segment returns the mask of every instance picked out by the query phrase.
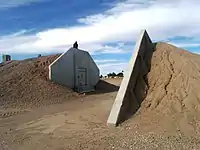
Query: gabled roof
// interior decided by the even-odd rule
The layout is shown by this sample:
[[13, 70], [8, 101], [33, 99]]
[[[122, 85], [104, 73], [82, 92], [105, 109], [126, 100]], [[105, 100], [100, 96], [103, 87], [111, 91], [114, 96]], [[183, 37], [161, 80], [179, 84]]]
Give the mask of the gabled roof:
[[78, 51], [76, 50], [81, 51], [88, 54], [90, 56], [89, 52], [84, 50], [78, 49], [72, 47], [70, 48], [66, 51], [62, 53], [59, 57], [52, 62], [49, 66], [50, 67], [55, 63], [64, 55], [69, 51], [74, 50]]

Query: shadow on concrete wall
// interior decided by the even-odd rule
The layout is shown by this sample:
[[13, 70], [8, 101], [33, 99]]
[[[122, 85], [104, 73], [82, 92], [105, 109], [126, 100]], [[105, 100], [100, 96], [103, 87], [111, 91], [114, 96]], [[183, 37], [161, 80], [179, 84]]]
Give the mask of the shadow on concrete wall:
[[107, 82], [103, 80], [99, 80], [99, 81], [95, 88], [96, 88], [94, 92], [90, 92], [86, 94], [89, 95], [94, 94], [98, 94], [109, 93], [114, 92], [119, 90], [119, 86], [117, 86], [113, 84]]
[[[129, 83], [128, 88], [129, 90], [125, 96], [125, 98], [123, 102], [123, 104], [119, 117], [117, 124], [118, 125], [122, 123], [128, 119], [135, 115], [135, 114], [141, 106], [142, 103], [145, 98], [146, 98], [149, 86], [149, 82], [147, 76], [148, 73], [143, 76], [139, 75], [139, 76], [134, 87], [130, 84], [132, 83], [134, 79], [131, 77], [131, 79]], [[147, 59], [146, 64], [148, 67], [148, 72], [150, 72], [151, 65], [151, 61], [153, 53], [150, 53], [145, 56]], [[152, 43], [153, 51], [155, 51], [155, 46], [156, 48], [157, 43]], [[139, 58], [138, 56], [137, 61], [140, 61], [140, 57]], [[133, 76], [134, 73], [132, 73], [132, 76]]]

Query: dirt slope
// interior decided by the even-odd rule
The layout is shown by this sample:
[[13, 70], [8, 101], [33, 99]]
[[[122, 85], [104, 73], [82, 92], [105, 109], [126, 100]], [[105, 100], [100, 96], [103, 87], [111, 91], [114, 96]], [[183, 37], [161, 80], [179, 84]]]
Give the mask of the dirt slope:
[[[199, 100], [199, 78], [200, 56], [182, 50], [170, 45], [163, 43], [158, 43], [151, 62], [151, 69], [147, 76], [149, 89], [146, 97], [143, 101], [140, 108], [137, 113], [118, 127], [112, 130], [107, 127], [106, 121], [116, 95], [116, 87], [111, 86], [104, 88], [106, 85], [105, 81], [99, 84], [100, 94], [93, 94], [80, 98], [76, 101], [68, 101], [67, 103], [57, 104], [51, 106], [31, 109], [31, 111], [5, 118], [0, 118], [0, 149], [14, 149], [25, 150], [46, 149], [50, 150], [59, 149], [70, 149], [74, 150], [85, 149], [114, 149], [118, 150], [127, 149], [153, 149], [171, 149], [183, 149], [187, 150], [194, 149], [200, 149], [199, 130], [200, 121]], [[41, 104], [58, 99], [62, 101], [67, 92], [72, 93], [67, 89], [54, 85], [44, 79], [44, 74], [40, 72], [45, 72], [45, 69], [38, 70], [35, 65], [36, 60], [27, 60], [22, 62], [13, 62], [7, 66], [7, 71], [3, 73], [1, 66], [0, 74], [3, 78], [0, 83], [3, 83], [4, 91], [1, 90], [2, 94], [7, 92], [3, 99], [8, 98], [9, 102], [20, 101], [20, 99], [30, 104], [32, 99], [26, 99], [26, 95], [36, 97], [34, 93], [39, 94], [44, 98], [37, 97]], [[23, 72], [16, 71], [21, 82], [12, 79], [17, 76], [12, 74], [15, 70], [12, 68], [23, 68]], [[24, 78], [20, 78], [22, 72], [27, 74]], [[29, 73], [32, 68], [36, 72]], [[105, 89], [113, 92], [106, 93]], [[19, 87], [15, 85], [15, 82], [19, 83]], [[31, 93], [22, 93], [23, 90]], [[13, 86], [11, 89], [7, 83]], [[22, 95], [16, 98], [17, 94]], [[116, 85], [121, 85], [118, 81]], [[12, 93], [16, 90], [18, 93]]]
[[[155, 50], [152, 57], [151, 64], [151, 69], [147, 76], [148, 82], [148, 92], [146, 98], [144, 99], [140, 109], [136, 114], [140, 114], [141, 124], [145, 125], [147, 126], [143, 128], [150, 128], [148, 124], [153, 123], [155, 130], [163, 130], [165, 127], [170, 130], [173, 130], [175, 127], [188, 132], [192, 131], [196, 132], [199, 127], [200, 123], [200, 73], [200, 55], [194, 54], [180, 49], [171, 45], [164, 43], [157, 43]], [[156, 122], [159, 126], [154, 126]]]
[[158, 43], [156, 50], [153, 55], [152, 62], [151, 70], [148, 76], [149, 88], [148, 95], [146, 99], [149, 103], [148, 105], [150, 109], [154, 109], [161, 110], [167, 112], [167, 108], [170, 112], [172, 111], [181, 112], [186, 109], [190, 111], [199, 110], [200, 106], [199, 99], [200, 101], [200, 56], [195, 54], [190, 53], [176, 48], [170, 45], [162, 43]]
[[38, 58], [28, 59], [21, 61], [12, 61], [5, 64], [1, 64], [0, 69], [0, 106], [5, 107], [16, 107], [25, 108], [38, 106], [47, 105], [60, 102], [65, 101], [76, 95], [76, 94], [69, 89], [52, 83], [48, 79], [48, 65], [56, 59], [60, 55], [54, 55], [52, 56], [46, 56]]

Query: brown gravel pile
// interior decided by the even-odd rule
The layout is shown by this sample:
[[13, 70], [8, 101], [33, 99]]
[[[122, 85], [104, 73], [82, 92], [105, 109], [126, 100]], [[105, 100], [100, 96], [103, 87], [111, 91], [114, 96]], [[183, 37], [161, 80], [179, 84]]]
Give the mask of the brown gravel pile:
[[22, 108], [37, 107], [61, 102], [66, 101], [76, 95], [72, 90], [52, 83], [48, 80], [48, 65], [56, 59], [60, 55], [53, 55], [51, 56], [45, 56], [37, 58], [28, 59], [21, 61], [12, 61], [5, 64], [1, 64], [0, 69], [0, 106], [5, 107], [18, 107]]
[[151, 70], [148, 76], [148, 82], [149, 88], [146, 100], [150, 109], [155, 109], [159, 110], [163, 112], [169, 112], [167, 111], [174, 112], [191, 111], [200, 110], [200, 91], [199, 93], [200, 87], [200, 56], [196, 54], [189, 53], [189, 52], [178, 49], [174, 46], [162, 43], [158, 43], [156, 47], [156, 51], [154, 52], [151, 64]]
[[[200, 59], [200, 55], [194, 54], [184, 50], [178, 48], [169, 44], [163, 43], [157, 43], [155, 50], [152, 57], [151, 64], [151, 69], [147, 76], [147, 81], [148, 89], [146, 98], [143, 101], [139, 110], [136, 114], [140, 114], [139, 117], [134, 117], [141, 120], [139, 124], [144, 130], [146, 129], [158, 131], [164, 131], [165, 128], [167, 131], [180, 130], [186, 133], [192, 133], [199, 132], [200, 122]], [[137, 122], [136, 120], [133, 121]]]

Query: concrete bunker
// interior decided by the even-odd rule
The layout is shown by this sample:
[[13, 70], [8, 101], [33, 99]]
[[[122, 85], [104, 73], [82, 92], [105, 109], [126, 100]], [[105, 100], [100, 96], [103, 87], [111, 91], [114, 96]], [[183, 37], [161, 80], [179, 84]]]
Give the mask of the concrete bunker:
[[3, 54], [2, 57], [2, 61], [4, 62], [11, 61], [11, 57], [12, 56]]
[[153, 44], [146, 30], [142, 30], [140, 35], [136, 43], [136, 45], [131, 58], [129, 62], [127, 70], [126, 70], [118, 92], [109, 115], [107, 122], [108, 125], [116, 126], [117, 125], [128, 118], [136, 112], [140, 106], [141, 103], [145, 96], [145, 94], [148, 89], [148, 84], [146, 81], [145, 77], [148, 72], [149, 72], [151, 59], [153, 52]]
[[59, 57], [51, 64], [49, 66], [49, 79], [58, 84], [64, 85], [68, 87], [73, 89], [78, 92], [88, 92], [93, 91], [95, 90], [95, 86], [98, 82], [100, 78], [99, 75], [99, 69], [88, 52], [83, 50], [78, 49], [73, 46], [69, 50], [65, 52]]

